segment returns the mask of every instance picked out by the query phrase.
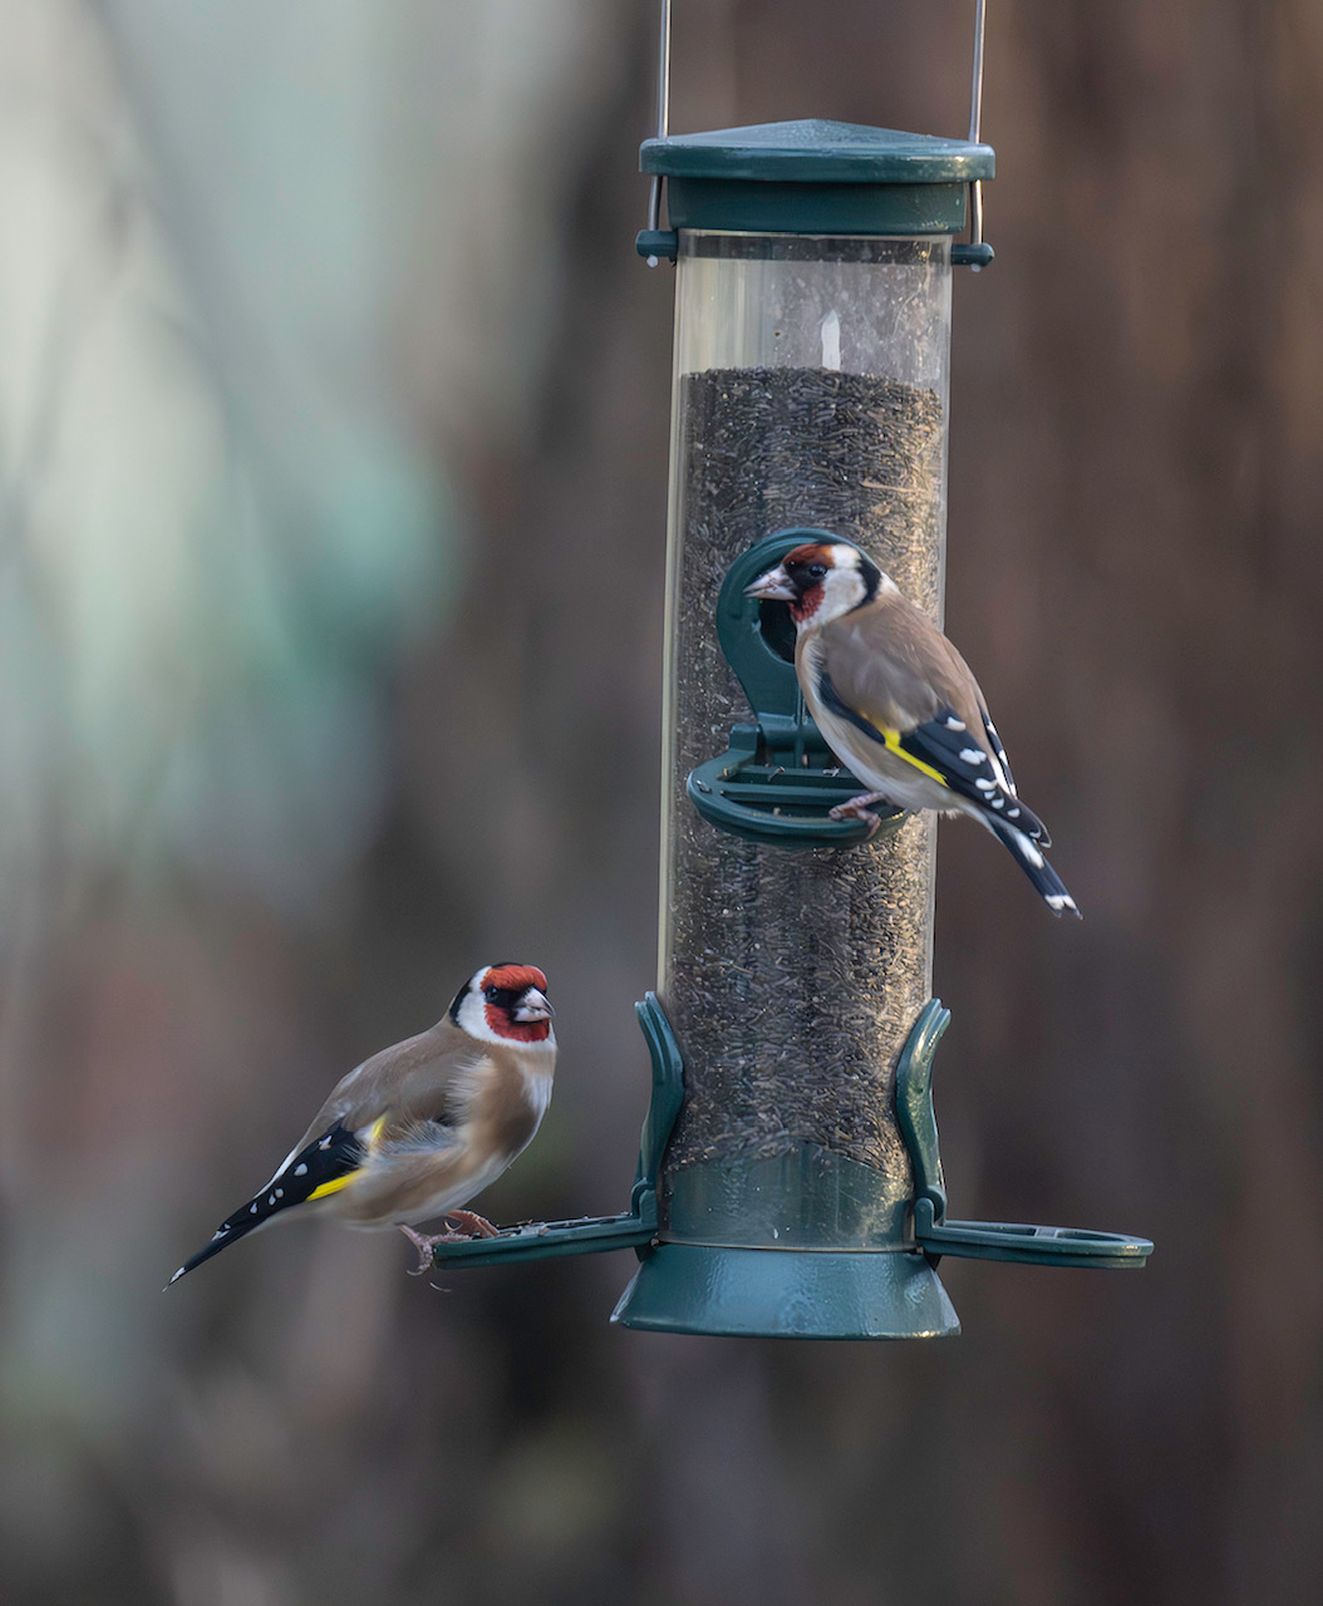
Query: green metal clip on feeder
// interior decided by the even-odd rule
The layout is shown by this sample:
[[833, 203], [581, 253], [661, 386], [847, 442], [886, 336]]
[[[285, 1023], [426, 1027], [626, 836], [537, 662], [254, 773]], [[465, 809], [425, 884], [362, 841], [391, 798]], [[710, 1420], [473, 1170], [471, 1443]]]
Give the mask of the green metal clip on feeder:
[[[861, 787], [835, 761], [800, 701], [785, 609], [744, 597], [746, 583], [803, 540], [853, 541], [879, 560], [910, 598], [940, 620], [943, 589], [952, 264], [986, 265], [980, 184], [993, 176], [994, 152], [978, 140], [983, 6], [978, 4], [971, 138], [959, 141], [816, 121], [669, 136], [669, 6], [663, 4], [658, 136], [641, 149], [654, 186], [640, 253], [677, 263], [670, 502], [659, 996], [638, 1007], [653, 1064], [653, 1093], [629, 1212], [620, 1216], [521, 1227], [493, 1239], [438, 1246], [437, 1262], [450, 1266], [633, 1246], [641, 1262], [612, 1319], [628, 1327], [696, 1333], [838, 1338], [943, 1336], [959, 1327], [935, 1268], [942, 1255], [1072, 1267], [1142, 1267], [1153, 1245], [1128, 1235], [948, 1219], [931, 1092], [932, 1058], [950, 1015], [931, 994], [935, 820], [896, 813], [870, 841], [861, 823], [827, 816]], [[713, 754], [713, 730], [725, 730], [726, 749]], [[664, 180], [671, 228], [660, 225]]]

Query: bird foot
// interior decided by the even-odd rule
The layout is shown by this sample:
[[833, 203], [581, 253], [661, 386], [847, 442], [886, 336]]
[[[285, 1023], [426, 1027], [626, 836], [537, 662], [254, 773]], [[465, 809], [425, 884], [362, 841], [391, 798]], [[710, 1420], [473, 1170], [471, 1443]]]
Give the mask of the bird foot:
[[874, 835], [882, 823], [880, 816], [871, 809], [869, 805], [885, 800], [885, 794], [872, 792], [859, 795], [831, 809], [828, 817], [833, 820], [850, 819], [858, 819], [868, 824], [868, 840]]
[[471, 1240], [472, 1235], [464, 1232], [445, 1231], [434, 1235], [421, 1234], [404, 1225], [399, 1228], [419, 1252], [419, 1264], [408, 1274], [412, 1276], [425, 1275], [433, 1269], [435, 1248], [438, 1244]]
[[444, 1219], [447, 1223], [456, 1222], [465, 1230], [460, 1236], [491, 1238], [499, 1236], [499, 1230], [489, 1220], [477, 1213], [463, 1209], [456, 1209], [446, 1213]]
[[459, 1235], [448, 1233], [433, 1235], [426, 1235], [417, 1232], [409, 1226], [400, 1224], [400, 1230], [419, 1253], [418, 1265], [408, 1273], [412, 1276], [426, 1275], [433, 1268], [435, 1247], [440, 1242], [452, 1240]]
[[432, 1235], [423, 1234], [406, 1225], [400, 1224], [400, 1230], [418, 1251], [420, 1263], [408, 1274], [414, 1276], [425, 1275], [433, 1269], [435, 1248], [438, 1244], [471, 1241], [476, 1238], [488, 1238], [498, 1236], [498, 1230], [485, 1218], [466, 1210], [455, 1210], [447, 1213], [443, 1219], [448, 1223], [454, 1221], [469, 1230], [448, 1230]]

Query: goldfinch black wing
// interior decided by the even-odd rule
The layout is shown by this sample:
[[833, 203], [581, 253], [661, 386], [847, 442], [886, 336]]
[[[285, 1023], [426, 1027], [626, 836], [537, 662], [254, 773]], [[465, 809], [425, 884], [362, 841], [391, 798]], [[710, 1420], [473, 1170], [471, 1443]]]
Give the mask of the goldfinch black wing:
[[983, 714], [988, 746], [970, 734], [967, 724], [951, 708], [945, 707], [932, 719], [899, 734], [899, 745], [904, 755], [934, 768], [948, 787], [997, 816], [1010, 820], [1016, 827], [1041, 847], [1050, 846], [1050, 837], [1041, 820], [1018, 797], [1001, 744], [990, 719]]
[[374, 1134], [358, 1134], [338, 1121], [302, 1148], [293, 1152], [258, 1193], [220, 1224], [209, 1243], [189, 1259], [170, 1277], [171, 1284], [249, 1233], [267, 1224], [277, 1215], [293, 1207], [315, 1201], [344, 1187], [363, 1163]]
[[907, 728], [888, 723], [850, 705], [837, 690], [826, 667], [819, 672], [818, 691], [824, 705], [895, 756], [909, 764], [935, 782], [997, 816], [1009, 820], [1032, 840], [1047, 847], [1049, 840], [1045, 827], [1009, 786], [1001, 761], [970, 732], [968, 724], [949, 706], [939, 707], [935, 716]]
[[1006, 788], [1013, 795], [1019, 795], [1008, 756], [996, 728], [986, 707], [980, 706], [980, 716], [987, 740], [1000, 765]]

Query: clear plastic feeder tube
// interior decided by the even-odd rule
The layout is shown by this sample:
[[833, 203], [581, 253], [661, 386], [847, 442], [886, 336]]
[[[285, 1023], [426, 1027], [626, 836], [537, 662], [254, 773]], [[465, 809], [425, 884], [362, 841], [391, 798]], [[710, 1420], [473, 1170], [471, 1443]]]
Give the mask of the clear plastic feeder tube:
[[667, 1236], [764, 1245], [894, 1243], [903, 1231], [912, 1178], [892, 1107], [895, 1062], [930, 992], [936, 830], [930, 817], [907, 818], [896, 831], [866, 846], [789, 849], [746, 841], [703, 820], [685, 795], [688, 772], [723, 749], [731, 727], [751, 714], [717, 641], [713, 608], [730, 563], [762, 537], [795, 525], [820, 527], [861, 545], [917, 604], [939, 619], [943, 596], [951, 291], [950, 236], [842, 238], [684, 230], [678, 257], [669, 532], [659, 990], [684, 1052], [687, 1101], [666, 1159], [662, 1204]]

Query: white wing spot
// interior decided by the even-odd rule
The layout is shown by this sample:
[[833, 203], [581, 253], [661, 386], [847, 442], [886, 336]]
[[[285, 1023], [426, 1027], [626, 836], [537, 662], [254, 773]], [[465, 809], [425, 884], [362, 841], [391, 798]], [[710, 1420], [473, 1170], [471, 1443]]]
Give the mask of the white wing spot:
[[966, 731], [967, 727], [964, 722], [954, 715], [948, 715], [945, 721], [946, 727], [950, 730], [960, 732]]
[[300, 1163], [295, 1169], [293, 1174], [296, 1176], [301, 1176], [306, 1174], [308, 1170], [308, 1167], [306, 1163]]
[[331, 1138], [329, 1135], [320, 1142], [319, 1147], [323, 1151], [328, 1149], [331, 1145]]
[[986, 793], [995, 792], [997, 789], [997, 783], [991, 779], [983, 778], [977, 778], [974, 784], [981, 791]]
[[1008, 818], [1018, 818], [1021, 814], [1021, 810], [1018, 806], [1009, 810], [1008, 811]]
[[995, 809], [1002, 809], [1004, 805], [1004, 798], [999, 795], [990, 798], [991, 806]]
[[276, 1188], [274, 1191], [274, 1197], [277, 1199], [283, 1198], [285, 1192], [280, 1188]]
[[258, 1214], [258, 1203], [253, 1202], [250, 1206], [250, 1214]]
[[962, 761], [971, 764], [983, 764], [988, 756], [980, 749], [967, 748], [960, 751], [959, 756]]
[[274, 1193], [273, 1193], [268, 1196], [268, 1205], [273, 1205], [276, 1201], [276, 1197]]

